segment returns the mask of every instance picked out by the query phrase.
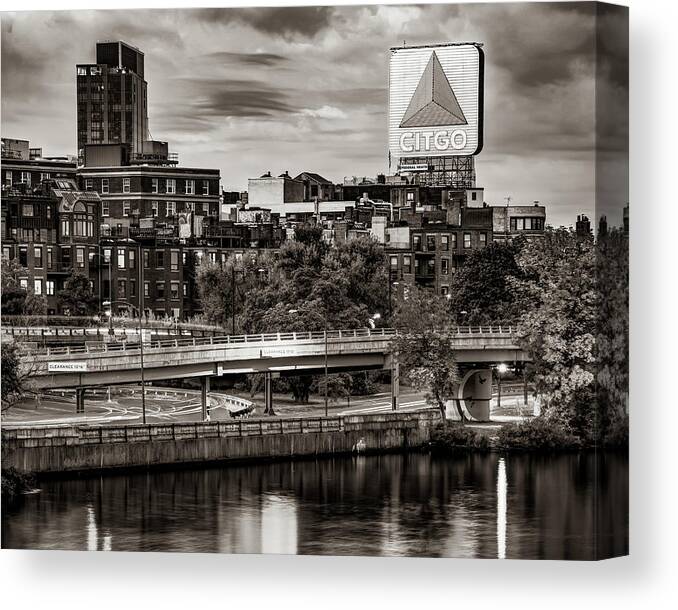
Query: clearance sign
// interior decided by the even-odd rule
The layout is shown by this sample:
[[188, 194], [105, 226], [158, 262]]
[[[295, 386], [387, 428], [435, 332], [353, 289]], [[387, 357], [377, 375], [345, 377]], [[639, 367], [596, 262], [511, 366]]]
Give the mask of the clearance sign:
[[484, 54], [479, 44], [472, 43], [415, 47], [399, 47], [391, 49], [389, 81], [389, 149], [392, 156], [400, 158], [406, 157], [462, 156], [479, 154], [482, 147]]

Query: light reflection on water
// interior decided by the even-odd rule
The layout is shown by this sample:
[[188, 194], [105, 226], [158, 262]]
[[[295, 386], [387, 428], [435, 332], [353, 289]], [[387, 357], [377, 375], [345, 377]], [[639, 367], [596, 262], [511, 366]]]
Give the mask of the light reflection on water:
[[[511, 558], [594, 559], [596, 529], [600, 554], [623, 554], [628, 551], [628, 459], [620, 455], [511, 456], [473, 455], [442, 459], [420, 454], [332, 459], [47, 481], [41, 482], [41, 493], [25, 496], [17, 504], [3, 507], [2, 534], [4, 548], [210, 552]], [[594, 510], [594, 472], [598, 466], [598, 511]]]

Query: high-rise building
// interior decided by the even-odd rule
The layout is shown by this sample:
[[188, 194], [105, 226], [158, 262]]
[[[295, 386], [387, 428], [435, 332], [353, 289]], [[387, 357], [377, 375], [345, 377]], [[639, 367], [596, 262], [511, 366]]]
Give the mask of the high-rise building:
[[144, 79], [144, 54], [137, 49], [121, 41], [101, 42], [96, 44], [96, 64], [77, 64], [77, 131], [78, 153], [82, 158], [86, 144], [122, 144], [127, 145], [131, 159], [144, 153], [144, 142], [148, 140], [147, 82]]

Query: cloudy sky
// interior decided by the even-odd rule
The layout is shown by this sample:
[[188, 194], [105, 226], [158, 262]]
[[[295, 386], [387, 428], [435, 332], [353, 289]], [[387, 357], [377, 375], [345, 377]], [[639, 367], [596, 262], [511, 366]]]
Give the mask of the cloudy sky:
[[[599, 200], [609, 209], [627, 202], [628, 66], [625, 18], [615, 14], [596, 14], [593, 3], [528, 4], [483, 4], [116, 11], [24, 12], [2, 13], [2, 136], [28, 139], [48, 155], [76, 153], [75, 63], [94, 62], [96, 40], [121, 39], [145, 51], [151, 136], [168, 142], [185, 166], [219, 167], [225, 190], [245, 190], [248, 178], [265, 173], [315, 171], [337, 182], [345, 176], [371, 176], [387, 171], [388, 48], [395, 46], [460, 41], [483, 42], [486, 58], [485, 146], [476, 163], [478, 185], [486, 188], [486, 202], [500, 205], [508, 195], [514, 203], [545, 202], [552, 225], [571, 225], [579, 212], [594, 215], [597, 167]], [[594, 155], [597, 124], [599, 155]], [[597, 90], [598, 122], [594, 110]], [[600, 34], [596, 47], [596, 22]]]

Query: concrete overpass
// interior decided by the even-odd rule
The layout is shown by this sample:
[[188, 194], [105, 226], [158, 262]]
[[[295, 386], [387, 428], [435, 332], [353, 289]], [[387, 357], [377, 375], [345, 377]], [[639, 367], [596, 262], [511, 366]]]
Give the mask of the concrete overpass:
[[[397, 361], [391, 354], [391, 341], [398, 331], [388, 328], [280, 333], [214, 337], [196, 337], [144, 342], [143, 356], [145, 381], [161, 381], [170, 379], [199, 377], [209, 390], [209, 377], [253, 373], [265, 373], [268, 387], [272, 373], [294, 374], [316, 373], [324, 369], [326, 357], [328, 370], [333, 372], [372, 369], [388, 369], [392, 371], [394, 407], [397, 403], [399, 375]], [[36, 388], [80, 388], [141, 382], [141, 351], [138, 343], [105, 343], [92, 345], [32, 350], [24, 362], [31, 367], [32, 381]], [[516, 341], [514, 328], [509, 326], [484, 326], [480, 327], [455, 327], [449, 330], [457, 362], [472, 369], [499, 362], [522, 362], [526, 358]]]

